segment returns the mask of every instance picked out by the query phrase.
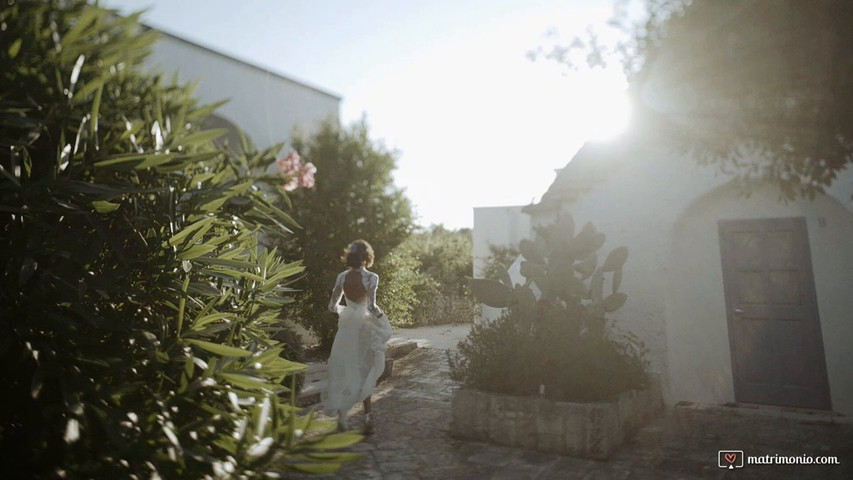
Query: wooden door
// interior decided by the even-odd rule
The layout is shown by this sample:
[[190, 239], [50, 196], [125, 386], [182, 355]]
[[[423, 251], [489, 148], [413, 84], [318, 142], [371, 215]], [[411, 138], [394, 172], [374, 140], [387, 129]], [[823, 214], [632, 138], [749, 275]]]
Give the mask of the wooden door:
[[806, 224], [804, 218], [784, 218], [780, 219], [728, 220], [718, 222], [730, 345], [733, 367], [735, 397], [738, 402], [778, 405], [818, 409], [831, 409], [820, 323], [818, 313]]

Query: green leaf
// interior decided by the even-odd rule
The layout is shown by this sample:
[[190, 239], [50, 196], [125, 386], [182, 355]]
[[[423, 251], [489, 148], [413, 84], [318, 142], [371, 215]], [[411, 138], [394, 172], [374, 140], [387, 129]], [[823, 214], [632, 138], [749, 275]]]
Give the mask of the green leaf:
[[249, 262], [238, 260], [221, 258], [211, 257], [201, 257], [194, 260], [194, 262], [198, 263], [241, 269], [254, 269], [257, 265]]
[[187, 344], [194, 345], [207, 351], [221, 356], [234, 357], [247, 357], [252, 355], [252, 352], [240, 348], [194, 339], [186, 339], [184, 340]]
[[345, 448], [353, 445], [363, 440], [364, 437], [360, 434], [343, 432], [345, 433], [339, 433], [327, 436], [316, 442], [312, 442], [311, 447], [314, 449], [323, 449], [328, 450]]
[[603, 291], [603, 286], [604, 278], [601, 269], [598, 269], [593, 275], [590, 282], [590, 297], [594, 302], [598, 302], [602, 299]]
[[315, 475], [319, 475], [333, 473], [340, 469], [341, 465], [334, 463], [289, 463], [288, 467], [300, 472]]
[[581, 274], [581, 278], [584, 280], [593, 274], [597, 266], [597, 262], [598, 258], [595, 254], [582, 261], [575, 264], [574, 266], [574, 270]]
[[510, 306], [514, 299], [512, 291], [509, 287], [498, 281], [490, 279], [477, 279], [473, 278], [469, 280], [469, 285], [474, 296], [478, 301], [494, 308], [504, 308]]
[[198, 295], [218, 297], [222, 295], [222, 291], [208, 284], [193, 282], [188, 287], [188, 292]]
[[95, 162], [95, 167], [112, 167], [115, 169], [132, 169], [137, 168], [145, 162], [148, 161], [150, 162], [159, 158], [164, 162], [169, 160], [172, 156], [152, 154], [118, 154], [116, 155], [112, 155], [105, 159]]
[[202, 205], [199, 208], [206, 213], [212, 213], [218, 210], [229, 200], [229, 196], [221, 196]]
[[294, 297], [267, 296], [263, 296], [257, 300], [264, 305], [273, 308], [282, 306], [294, 302]]
[[227, 320], [231, 321], [236, 319], [236, 315], [231, 313], [217, 313], [213, 314], [206, 315], [196, 319], [193, 323], [192, 328], [193, 330], [199, 329], [213, 322], [221, 320]]
[[524, 258], [525, 260], [537, 263], [544, 263], [544, 255], [545, 253], [541, 247], [541, 244], [537, 244], [537, 243], [528, 239], [523, 239], [519, 244], [519, 250]]
[[209, 172], [206, 172], [195, 175], [190, 181], [190, 185], [194, 187], [199, 184], [203, 183], [209, 180], [215, 176], [215, 174]]
[[180, 143], [185, 147], [192, 147], [200, 145], [205, 145], [218, 138], [228, 133], [228, 129], [213, 129], [196, 132], [185, 136], [180, 139]]
[[295, 228], [301, 228], [301, 226], [288, 214], [281, 210], [277, 207], [267, 202], [258, 195], [257, 194], [251, 196], [252, 201], [256, 204], [261, 212], [267, 215], [274, 220], [283, 222], [285, 224]]
[[[545, 274], [545, 268], [544, 264], [534, 262], [530, 261], [522, 261], [520, 265], [520, 274], [526, 278], [532, 279], [537, 278], [543, 277]], [[538, 286], [541, 288], [544, 286], [540, 285]]]
[[204, 229], [206, 227], [205, 231], [211, 227], [213, 222], [216, 220], [215, 217], [210, 216], [184, 227], [176, 234], [167, 240], [168, 244], [172, 246], [177, 245], [194, 232], [200, 229]]
[[14, 59], [20, 51], [23, 42], [23, 38], [18, 38], [11, 44], [7, 51], [10, 59]]
[[621, 267], [614, 270], [612, 280], [612, 292], [617, 292], [621, 285], [623, 274], [623, 270]]
[[186, 298], [187, 288], [190, 281], [190, 275], [186, 275], [181, 287], [182, 294], [179, 300], [178, 309], [178, 319], [177, 332], [178, 336], [180, 336], [184, 319], [186, 302]]
[[267, 279], [267, 282], [277, 284], [283, 280], [287, 278], [302, 272], [306, 269], [300, 262], [294, 262], [281, 266], [280, 269]]
[[531, 288], [526, 286], [519, 286], [514, 289], [514, 296], [518, 299], [518, 303], [513, 307], [518, 309], [521, 317], [529, 321], [534, 319], [536, 312], [537, 300]]
[[102, 13], [99, 9], [90, 7], [82, 10], [72, 28], [66, 32], [63, 39], [63, 44], [70, 45], [78, 42], [83, 35], [83, 32], [90, 28], [92, 25]]
[[223, 373], [219, 375], [233, 385], [242, 388], [252, 391], [257, 390], [269, 390], [277, 386], [262, 378], [243, 374], [231, 373]]
[[617, 292], [612, 294], [605, 298], [602, 302], [602, 306], [605, 312], [610, 313], [617, 310], [623, 306], [627, 299], [627, 295], [621, 292]]
[[196, 258], [211, 252], [216, 249], [216, 245], [201, 244], [203, 245], [195, 245], [181, 252], [176, 257], [181, 260], [188, 260]]
[[97, 78], [91, 80], [75, 91], [73, 98], [74, 103], [84, 103], [88, 97], [88, 95], [98, 90], [102, 90], [110, 76], [109, 74], [105, 74]]
[[91, 108], [91, 112], [90, 131], [91, 138], [96, 138], [97, 133], [98, 129], [99, 117], [98, 118], [99, 113], [103, 90], [103, 83], [96, 91], [92, 104]]
[[605, 234], [596, 231], [592, 224], [588, 223], [577, 236], [573, 239], [569, 248], [566, 253], [572, 257], [583, 258], [587, 255], [593, 254], [605, 243]]
[[511, 278], [507, 270], [500, 268], [497, 273], [498, 277], [497, 280], [498, 280], [508, 287], [513, 287], [513, 283]]
[[352, 452], [312, 452], [304, 454], [304, 457], [314, 460], [318, 460], [342, 463], [347, 463], [359, 460], [364, 457], [364, 453]]
[[120, 204], [106, 201], [98, 200], [91, 203], [94, 209], [99, 213], [107, 213], [112, 212], [116, 210], [120, 207]]
[[21, 185], [17, 178], [14, 175], [4, 168], [2, 164], [0, 164], [0, 174], [2, 174], [8, 179], [19, 189], [21, 188]]
[[610, 272], [622, 267], [628, 258], [628, 250], [625, 246], [616, 248], [610, 252], [602, 267], [603, 272]]

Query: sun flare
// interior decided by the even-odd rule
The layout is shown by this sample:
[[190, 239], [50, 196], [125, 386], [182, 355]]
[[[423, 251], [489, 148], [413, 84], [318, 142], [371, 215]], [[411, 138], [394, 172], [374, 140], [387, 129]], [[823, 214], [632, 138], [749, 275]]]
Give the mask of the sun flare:
[[575, 90], [574, 107], [579, 127], [584, 137], [589, 140], [606, 140], [614, 137], [626, 130], [630, 122], [631, 112], [627, 91], [627, 84], [621, 72], [596, 69], [586, 73], [579, 80]]
[[605, 140], [615, 137], [627, 129], [630, 121], [630, 107], [626, 92], [596, 92], [589, 97], [588, 101], [584, 102], [582, 109], [586, 112], [586, 135], [589, 140]]

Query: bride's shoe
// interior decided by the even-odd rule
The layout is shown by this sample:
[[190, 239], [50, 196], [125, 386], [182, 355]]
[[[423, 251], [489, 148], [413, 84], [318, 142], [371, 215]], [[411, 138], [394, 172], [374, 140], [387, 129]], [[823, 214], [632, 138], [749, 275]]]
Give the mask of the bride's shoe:
[[375, 426], [374, 422], [374, 418], [372, 413], [367, 413], [365, 416], [365, 422], [363, 432], [366, 435], [373, 434]]

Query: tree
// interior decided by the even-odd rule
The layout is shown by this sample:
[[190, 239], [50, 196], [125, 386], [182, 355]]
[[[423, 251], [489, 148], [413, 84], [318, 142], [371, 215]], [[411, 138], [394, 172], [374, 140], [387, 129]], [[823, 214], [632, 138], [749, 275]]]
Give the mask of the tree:
[[[614, 20], [629, 36], [609, 49], [596, 42], [596, 36], [547, 50], [540, 49], [539, 54], [564, 63], [573, 63], [572, 51], [587, 50], [594, 61], [602, 62], [612, 54], [623, 61], [635, 101], [635, 114], [645, 124], [656, 123], [687, 151], [694, 153], [702, 164], [716, 165], [723, 173], [731, 173], [746, 189], [753, 181], [767, 181], [777, 185], [784, 198], [811, 197], [824, 190], [853, 159], [853, 55], [848, 47], [853, 43], [853, 3], [843, 0], [822, 0], [807, 3], [795, 0], [724, 2], [705, 0], [648, 0], [646, 20], [633, 23], [622, 16]], [[666, 96], [666, 106], [651, 99]]]
[[417, 299], [414, 317], [414, 323], [423, 325], [471, 321], [477, 314], [477, 306], [468, 288], [468, 280], [473, 274], [472, 239], [471, 229], [449, 230], [440, 225], [434, 225], [429, 228], [417, 231], [403, 244], [398, 249], [400, 255], [414, 258], [419, 265], [418, 273], [413, 284]]
[[0, 369], [5, 404], [0, 413], [0, 467], [9, 478], [185, 478], [278, 475], [284, 470], [332, 471], [353, 454], [305, 455], [354, 443], [361, 437], [347, 433], [326, 437], [335, 425], [298, 417], [291, 390], [281, 384], [305, 367], [280, 357], [282, 346], [270, 339], [278, 311], [290, 301], [291, 283], [303, 266], [258, 247], [258, 234], [277, 235], [296, 227], [289, 215], [272, 205], [284, 194], [276, 189], [255, 187], [280, 178], [255, 178], [250, 173], [273, 161], [274, 150], [237, 153], [219, 148], [211, 141], [223, 133], [201, 128], [213, 107], [199, 107], [188, 89], [144, 72], [141, 64], [156, 34], [141, 30], [136, 16], [123, 18], [81, 0], [7, 1], [0, 9], [0, 248]]
[[[306, 272], [296, 318], [313, 331], [325, 349], [330, 348], [336, 329], [335, 316], [327, 311], [329, 296], [337, 274], [345, 268], [341, 259], [344, 248], [352, 241], [361, 238], [371, 243], [376, 253], [376, 270], [384, 279], [390, 273], [383, 264], [383, 258], [408, 237], [413, 230], [413, 216], [411, 203], [402, 190], [394, 186], [391, 173], [395, 167], [395, 156], [381, 145], [369, 140], [367, 124], [363, 121], [348, 128], [342, 128], [331, 122], [324, 123], [318, 132], [310, 138], [296, 138], [293, 144], [295, 150], [316, 166], [318, 177], [322, 179], [314, 188], [293, 192], [292, 199], [302, 207], [294, 213], [294, 218], [300, 225], [292, 239], [284, 244], [285, 252], [294, 257], [303, 259]], [[392, 287], [380, 285], [380, 304], [385, 308], [405, 314], [405, 307], [386, 302], [392, 297], [382, 297], [382, 289]]]

